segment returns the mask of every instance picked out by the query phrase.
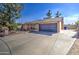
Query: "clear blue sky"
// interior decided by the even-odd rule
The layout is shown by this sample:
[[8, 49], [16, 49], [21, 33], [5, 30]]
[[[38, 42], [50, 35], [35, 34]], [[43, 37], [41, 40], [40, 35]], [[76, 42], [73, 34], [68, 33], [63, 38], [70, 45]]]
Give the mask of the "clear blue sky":
[[79, 4], [75, 3], [71, 4], [70, 2], [70, 4], [66, 3], [61, 4], [63, 3], [26, 3], [25, 5], [24, 3], [24, 7], [21, 13], [22, 17], [17, 20], [17, 22], [19, 22], [23, 23], [36, 20], [41, 19], [47, 16], [46, 15], [46, 14], [50, 8], [51, 12], [52, 10], [52, 17], [54, 17], [57, 10], [58, 11], [59, 10], [62, 14], [62, 15], [64, 18], [64, 23], [67, 24], [71, 24], [78, 20], [79, 18]]

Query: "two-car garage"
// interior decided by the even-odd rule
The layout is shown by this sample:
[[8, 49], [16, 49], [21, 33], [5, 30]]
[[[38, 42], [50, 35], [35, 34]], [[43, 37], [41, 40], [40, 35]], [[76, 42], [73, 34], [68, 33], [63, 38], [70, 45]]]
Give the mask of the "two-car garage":
[[24, 24], [26, 25], [22, 28], [25, 29], [26, 27], [27, 30], [36, 31], [42, 31], [53, 32], [57, 32], [55, 33], [60, 32], [61, 32], [61, 29], [62, 31], [64, 27], [63, 18], [59, 17], [55, 18], [49, 19], [39, 20], [41, 21], [35, 21]]
[[57, 32], [57, 23], [52, 23], [50, 24], [40, 24], [39, 27], [40, 29], [38, 30], [43, 31], [53, 32]]

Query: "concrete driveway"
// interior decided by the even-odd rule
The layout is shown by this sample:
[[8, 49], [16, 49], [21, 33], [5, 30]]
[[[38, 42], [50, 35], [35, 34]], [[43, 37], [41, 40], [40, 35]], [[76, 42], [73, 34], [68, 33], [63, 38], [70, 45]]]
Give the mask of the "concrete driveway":
[[[77, 38], [71, 38], [77, 33], [71, 30], [66, 30], [64, 31], [60, 32], [62, 33], [58, 33], [44, 32], [35, 33], [33, 32], [34, 33], [29, 33], [27, 32], [13, 35], [7, 36], [2, 39], [3, 40], [8, 44], [11, 50], [11, 53], [14, 55], [51, 55], [49, 54], [56, 55], [62, 55], [67, 54], [69, 50], [73, 44], [76, 39]], [[8, 47], [7, 49], [3, 44], [1, 48], [0, 49], [0, 53], [2, 50], [5, 51], [3, 50], [8, 51]]]

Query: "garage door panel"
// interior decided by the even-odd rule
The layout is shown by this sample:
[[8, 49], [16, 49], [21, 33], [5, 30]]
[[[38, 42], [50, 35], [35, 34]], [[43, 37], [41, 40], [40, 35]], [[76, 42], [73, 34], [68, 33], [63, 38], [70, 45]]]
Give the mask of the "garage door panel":
[[54, 24], [40, 24], [40, 31], [48, 31], [57, 32], [57, 24], [56, 23]]

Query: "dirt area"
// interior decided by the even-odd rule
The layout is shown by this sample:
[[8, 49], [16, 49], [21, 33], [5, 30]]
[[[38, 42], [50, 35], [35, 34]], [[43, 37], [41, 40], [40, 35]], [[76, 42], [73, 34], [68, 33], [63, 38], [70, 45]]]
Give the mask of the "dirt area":
[[79, 55], [79, 32], [77, 32], [76, 36], [75, 34], [76, 39], [73, 45], [68, 53], [68, 55]]
[[79, 39], [76, 39], [76, 40], [73, 45], [69, 52], [68, 51], [68, 55], [79, 55]]

